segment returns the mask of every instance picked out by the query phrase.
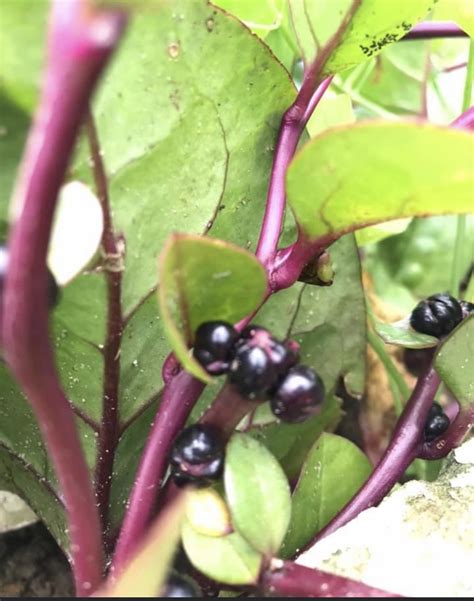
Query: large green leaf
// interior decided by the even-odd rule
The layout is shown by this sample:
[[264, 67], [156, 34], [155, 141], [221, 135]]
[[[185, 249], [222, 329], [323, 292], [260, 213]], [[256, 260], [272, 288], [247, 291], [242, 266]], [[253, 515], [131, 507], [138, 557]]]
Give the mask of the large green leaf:
[[187, 370], [205, 381], [209, 381], [209, 377], [195, 360], [189, 355], [188, 346], [193, 341], [195, 329], [202, 323], [219, 319], [234, 323], [256, 309], [262, 300], [267, 286], [266, 272], [255, 256], [244, 250], [224, 242], [202, 237], [175, 234], [171, 237], [160, 258], [160, 277], [159, 300], [166, 334], [177, 357]]
[[297, 39], [307, 62], [311, 62], [316, 58], [321, 61], [323, 74], [337, 73], [345, 69], [356, 65], [380, 53], [385, 47], [401, 38], [418, 21], [422, 19], [435, 4], [435, 0], [401, 0], [395, 3], [372, 0], [333, 0], [329, 2], [322, 0], [290, 0], [293, 25]]
[[288, 533], [283, 545], [282, 552], [282, 557], [289, 557], [304, 545], [335, 516], [338, 511], [344, 506], [363, 484], [371, 472], [371, 466], [366, 456], [351, 442], [344, 438], [332, 434], [324, 433], [311, 449], [304, 465], [295, 490], [293, 494], [292, 515]]
[[435, 361], [435, 366], [445, 384], [462, 405], [467, 406], [474, 404], [474, 316], [471, 317], [460, 324], [447, 340], [443, 343], [436, 356]]
[[352, 231], [364, 226], [397, 218], [431, 214], [466, 213], [472, 211], [472, 193], [474, 182], [472, 163], [473, 137], [468, 132], [418, 123], [376, 123], [361, 124], [329, 131], [309, 142], [291, 163], [287, 176], [287, 190], [289, 202], [301, 229], [312, 239]]
[[219, 582], [234, 585], [251, 585], [257, 582], [263, 557], [246, 542], [244, 538], [236, 532], [222, 537], [205, 536], [199, 533], [190, 526], [189, 522], [185, 521], [182, 532], [182, 542], [187, 555], [192, 564], [205, 575]]
[[256, 549], [267, 555], [271, 555], [277, 552], [285, 535], [291, 515], [291, 496], [288, 481], [278, 462], [266, 447], [248, 435], [236, 433], [231, 439], [226, 449], [226, 455], [224, 476], [225, 490], [235, 529]]
[[[118, 417], [120, 436], [114, 468], [110, 513], [114, 527], [119, 522], [162, 387], [161, 368], [169, 348], [154, 291], [158, 283], [157, 259], [164, 242], [174, 230], [212, 234], [246, 247], [254, 245], [259, 228], [279, 120], [296, 93], [286, 72], [266, 47], [239, 22], [204, 1], [159, 3], [157, 10], [132, 17], [123, 43], [98, 88], [93, 108], [109, 182], [114, 224], [126, 242], [123, 298], [124, 327], [120, 352], [115, 359], [120, 362]], [[95, 473], [97, 433], [101, 426], [104, 399], [103, 348], [107, 341], [107, 288], [101, 263], [62, 288], [61, 301], [50, 317], [62, 383], [78, 417], [81, 438], [91, 473]], [[11, 185], [28, 117], [37, 96], [40, 63], [44, 45], [45, 2], [34, 3], [25, 21], [24, 2], [6, 4], [0, 15], [4, 55], [6, 96], [18, 123], [6, 136], [5, 189]], [[30, 467], [10, 485], [28, 499], [64, 546], [67, 540], [63, 514], [53, 497], [57, 494], [55, 478], [29, 407], [11, 378], [2, 370], [0, 377], [0, 441], [17, 466], [18, 456]], [[93, 186], [88, 145], [82, 140], [69, 176]], [[52, 494], [28, 494], [30, 478], [37, 478], [52, 488]], [[0, 465], [1, 478], [9, 479], [10, 458]], [[243, 291], [248, 282], [240, 282]]]

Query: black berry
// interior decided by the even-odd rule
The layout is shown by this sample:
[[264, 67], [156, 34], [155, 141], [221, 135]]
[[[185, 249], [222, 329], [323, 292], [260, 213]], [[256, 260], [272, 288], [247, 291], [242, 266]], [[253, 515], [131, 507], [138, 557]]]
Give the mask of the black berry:
[[223, 321], [212, 321], [201, 324], [196, 330], [194, 348], [194, 355], [198, 362], [210, 373], [214, 375], [218, 375], [227, 372], [229, 361], [232, 357], [232, 353], [238, 334], [231, 324]]
[[434, 357], [435, 347], [430, 348], [416, 349], [404, 348], [403, 358], [406, 369], [413, 375], [417, 377], [427, 369]]
[[432, 408], [425, 424], [424, 431], [424, 437], [427, 442], [431, 441], [439, 437], [448, 429], [450, 425], [450, 421], [448, 417], [441, 411], [441, 413], [433, 413], [433, 408]]
[[271, 389], [277, 384], [279, 379], [291, 366], [295, 365], [298, 359], [297, 345], [290, 343], [284, 343], [277, 340], [264, 328], [253, 325], [242, 330], [241, 337], [237, 343], [233, 361], [231, 363], [229, 373], [229, 381], [243, 394], [251, 398], [265, 398]]
[[168, 580], [162, 595], [162, 597], [174, 598], [195, 597], [202, 597], [201, 593], [198, 588], [191, 580], [178, 575], [172, 575]]
[[299, 365], [291, 368], [278, 386], [271, 401], [271, 407], [274, 414], [283, 421], [291, 423], [295, 423], [302, 422], [319, 412], [325, 394], [324, 385], [321, 379], [315, 371], [309, 367], [303, 365]]
[[465, 300], [458, 301], [461, 306], [463, 314], [464, 317], [468, 317], [470, 315], [474, 313], [474, 304], [470, 302]]
[[213, 480], [218, 479], [222, 472], [224, 460], [224, 447], [215, 429], [203, 424], [196, 424], [187, 428], [177, 437], [171, 450], [170, 457], [171, 472], [173, 479], [177, 485], [193, 484], [197, 486], [206, 486]]
[[429, 297], [418, 304], [413, 311], [411, 315], [410, 322], [412, 328], [418, 332], [430, 335], [439, 338], [450, 333], [458, 323], [462, 320], [463, 316], [461, 305], [455, 298], [447, 294], [438, 294]]

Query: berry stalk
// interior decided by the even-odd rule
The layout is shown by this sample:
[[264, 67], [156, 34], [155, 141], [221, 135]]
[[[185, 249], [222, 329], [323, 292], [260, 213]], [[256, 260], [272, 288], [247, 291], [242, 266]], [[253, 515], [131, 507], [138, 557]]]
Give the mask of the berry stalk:
[[81, 123], [96, 83], [118, 42], [125, 23], [123, 15], [117, 12], [93, 12], [80, 0], [54, 0], [52, 7], [48, 44], [48, 59], [40, 104], [28, 140], [14, 197], [15, 220], [9, 240], [10, 260], [5, 289], [3, 328], [3, 342], [7, 361], [33, 408], [58, 477], [66, 509], [70, 536], [70, 553], [77, 591], [80, 596], [89, 595], [100, 583], [103, 567], [101, 528], [88, 468], [85, 461], [74, 420], [74, 414], [62, 389], [55, 365], [53, 348], [49, 336], [46, 257], [57, 196], [64, 177]]
[[468, 34], [454, 23], [439, 21], [430, 21], [426, 22], [423, 22], [416, 25], [402, 38], [402, 41], [419, 40], [442, 38], [449, 38], [468, 37]]
[[361, 512], [379, 503], [398, 481], [412, 461], [417, 457], [422, 442], [424, 426], [441, 380], [431, 364], [426, 371], [421, 375], [399, 420], [390, 442], [381, 460], [360, 490], [326, 527], [317, 534], [301, 551], [304, 551], [323, 538], [332, 533], [352, 520]]

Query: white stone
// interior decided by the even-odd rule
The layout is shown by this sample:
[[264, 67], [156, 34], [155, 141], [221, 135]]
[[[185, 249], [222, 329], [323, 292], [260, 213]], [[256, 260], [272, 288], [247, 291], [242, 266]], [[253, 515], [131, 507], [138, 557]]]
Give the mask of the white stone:
[[416, 596], [433, 597], [474, 597], [474, 439], [471, 439], [450, 455], [444, 468], [437, 481], [432, 483], [412, 481], [396, 489], [376, 508], [368, 509], [347, 525], [318, 543], [299, 558], [298, 563], [342, 575], [391, 592], [410, 597]]

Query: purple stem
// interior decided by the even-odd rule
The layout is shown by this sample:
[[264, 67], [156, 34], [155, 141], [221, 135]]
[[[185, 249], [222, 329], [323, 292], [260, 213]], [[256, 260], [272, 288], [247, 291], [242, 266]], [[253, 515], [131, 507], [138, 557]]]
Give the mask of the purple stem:
[[450, 22], [443, 22], [429, 21], [420, 23], [411, 29], [402, 39], [402, 41], [417, 40], [439, 38], [466, 37], [469, 35], [455, 24]]
[[92, 113], [89, 109], [86, 119], [86, 133], [89, 141], [95, 185], [102, 209], [104, 226], [101, 243], [104, 259], [104, 270], [107, 286], [108, 314], [106, 340], [102, 351], [104, 362], [102, 412], [98, 441], [98, 456], [95, 475], [96, 496], [104, 534], [108, 528], [108, 512], [114, 460], [119, 433], [118, 414], [120, 371], [120, 351], [123, 327], [123, 320], [121, 300], [122, 276], [122, 257], [111, 217], [107, 177], [97, 132]]
[[159, 409], [148, 438], [137, 473], [115, 552], [112, 568], [116, 573], [122, 569], [140, 541], [150, 521], [158, 492], [162, 483], [168, 464], [168, 452], [175, 438], [185, 424], [189, 414], [205, 385], [186, 371], [182, 371], [165, 386]]
[[16, 216], [9, 239], [10, 264], [6, 278], [3, 326], [3, 343], [8, 364], [31, 403], [57, 474], [67, 514], [70, 540], [70, 553], [78, 596], [89, 595], [100, 583], [103, 567], [101, 528], [90, 476], [76, 428], [74, 414], [62, 389], [55, 366], [54, 353], [49, 334], [46, 257], [57, 196], [65, 174], [81, 122], [97, 80], [119, 40], [125, 21], [121, 14], [113, 12], [93, 13], [79, 0], [54, 0], [52, 5], [47, 66], [40, 104], [28, 140], [14, 197]]
[[290, 561], [274, 560], [272, 566], [262, 574], [260, 585], [264, 596], [275, 597], [322, 598], [327, 597], [343, 598], [348, 597], [376, 598], [401, 597], [401, 595], [390, 593], [350, 579], [323, 571], [302, 566]]
[[332, 77], [326, 78], [313, 93], [314, 81], [314, 73], [310, 70], [306, 76], [302, 87], [295, 101], [285, 113], [282, 119], [275, 152], [267, 198], [266, 206], [256, 252], [257, 257], [266, 268], [273, 262], [281, 232], [286, 202], [285, 187], [285, 177], [288, 166], [295, 153], [301, 135], [308, 120], [332, 81]]
[[474, 106], [471, 106], [468, 110], [463, 113], [452, 123], [452, 127], [454, 127], [474, 131]]
[[417, 455], [423, 435], [424, 424], [440, 383], [440, 378], [431, 365], [420, 377], [400, 418], [391, 439], [390, 443], [380, 461], [366, 482], [354, 497], [335, 517], [327, 526], [323, 529], [302, 549], [300, 553], [308, 549], [318, 541], [340, 528], [356, 517], [360, 512], [379, 503], [396, 483]]

